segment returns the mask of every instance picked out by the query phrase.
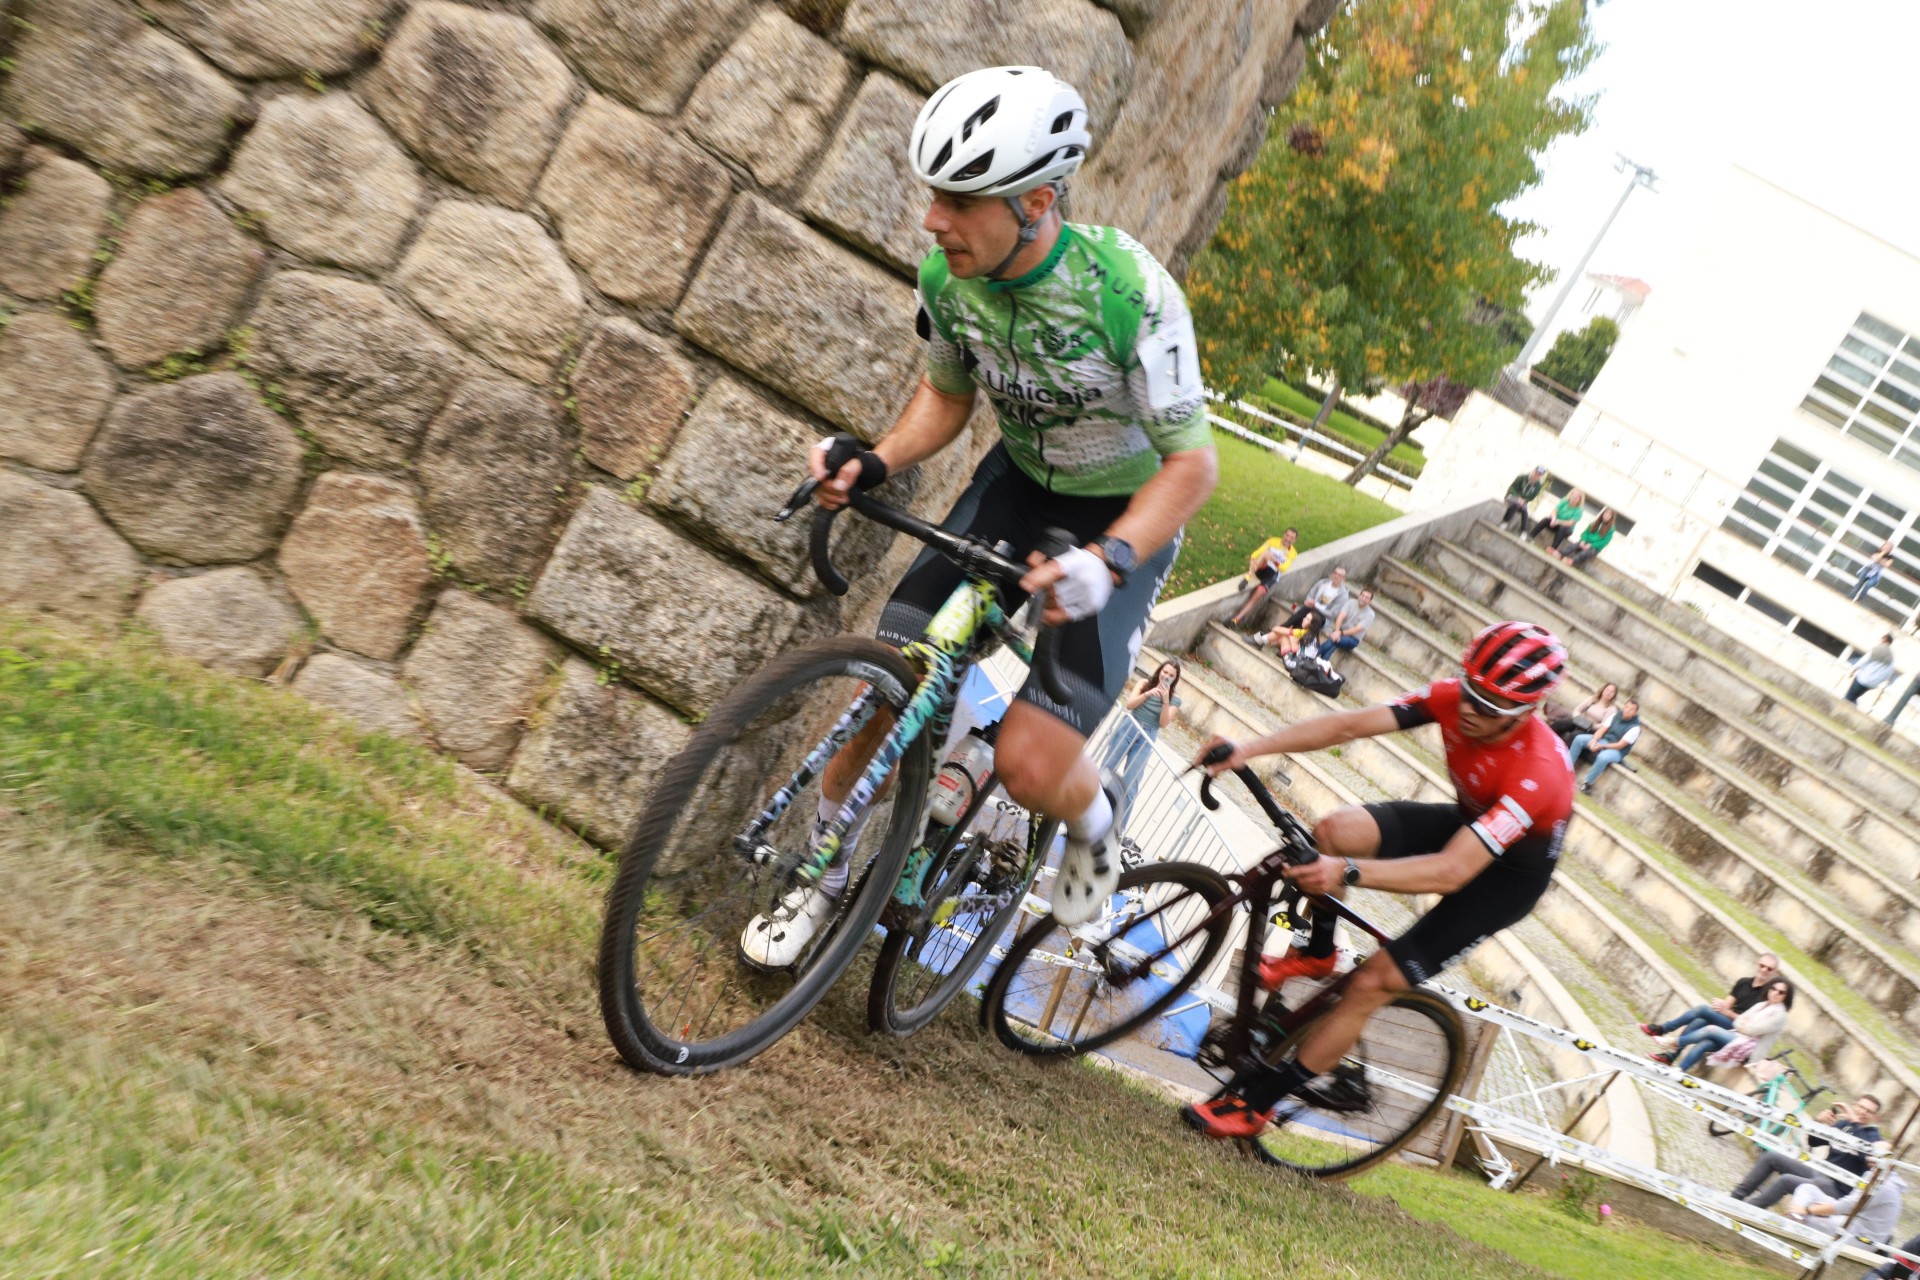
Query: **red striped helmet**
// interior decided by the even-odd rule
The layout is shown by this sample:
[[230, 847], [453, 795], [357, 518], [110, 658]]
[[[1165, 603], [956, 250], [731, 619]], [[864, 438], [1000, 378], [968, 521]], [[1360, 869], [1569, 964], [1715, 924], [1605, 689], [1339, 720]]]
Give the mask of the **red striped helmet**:
[[1487, 626], [1470, 641], [1462, 657], [1463, 679], [1472, 689], [1528, 706], [1540, 702], [1564, 678], [1567, 661], [1566, 647], [1551, 632], [1538, 624], [1507, 620]]

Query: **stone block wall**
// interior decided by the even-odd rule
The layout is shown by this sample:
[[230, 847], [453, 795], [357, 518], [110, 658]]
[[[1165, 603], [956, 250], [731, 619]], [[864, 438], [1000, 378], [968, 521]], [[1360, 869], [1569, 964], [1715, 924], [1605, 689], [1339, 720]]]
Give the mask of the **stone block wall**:
[[[1072, 194], [1071, 217], [1126, 227], [1177, 269], [1204, 240], [1304, 61], [1303, 36], [1328, 20], [1333, 0], [793, 0], [0, 0], [0, 567], [0, 606], [96, 626], [136, 619], [170, 649], [236, 675], [272, 678], [373, 728], [421, 736], [604, 843], [619, 839], [655, 769], [721, 695], [774, 649], [867, 620], [906, 551], [847, 521], [839, 556], [866, 575], [845, 601], [825, 596], [807, 571], [802, 535], [764, 518], [803, 473], [807, 443], [834, 429], [882, 433], [919, 377], [911, 282], [925, 197], [904, 166], [904, 139], [927, 90], [976, 65], [1026, 61], [1054, 68], [1087, 94], [1100, 146]], [[946, 502], [992, 432], [975, 429], [969, 446], [897, 483], [930, 510]]]

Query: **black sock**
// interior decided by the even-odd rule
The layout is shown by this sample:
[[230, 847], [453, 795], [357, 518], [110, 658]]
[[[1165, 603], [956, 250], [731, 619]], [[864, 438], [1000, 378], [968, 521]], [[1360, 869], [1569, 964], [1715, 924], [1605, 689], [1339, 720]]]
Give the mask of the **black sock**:
[[1314, 1079], [1318, 1074], [1300, 1065], [1297, 1060], [1290, 1060], [1276, 1067], [1255, 1067], [1229, 1086], [1230, 1091], [1237, 1093], [1251, 1108], [1261, 1111], [1268, 1111], [1281, 1100]]
[[1335, 933], [1338, 917], [1330, 911], [1316, 910], [1312, 916], [1310, 936], [1304, 954], [1313, 958], [1325, 958], [1333, 955], [1335, 948]]

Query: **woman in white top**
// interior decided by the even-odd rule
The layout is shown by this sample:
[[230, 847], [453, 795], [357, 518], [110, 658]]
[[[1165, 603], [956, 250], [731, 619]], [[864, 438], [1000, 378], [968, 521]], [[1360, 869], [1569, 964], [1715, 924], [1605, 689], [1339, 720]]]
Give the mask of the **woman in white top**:
[[1788, 1014], [1787, 1000], [1791, 987], [1785, 979], [1777, 979], [1767, 987], [1766, 998], [1735, 1017], [1733, 1028], [1704, 1027], [1699, 1031], [1682, 1037], [1680, 1057], [1673, 1064], [1683, 1071], [1691, 1071], [1702, 1059], [1743, 1036], [1756, 1041], [1746, 1056], [1749, 1062], [1765, 1058], [1785, 1027]]

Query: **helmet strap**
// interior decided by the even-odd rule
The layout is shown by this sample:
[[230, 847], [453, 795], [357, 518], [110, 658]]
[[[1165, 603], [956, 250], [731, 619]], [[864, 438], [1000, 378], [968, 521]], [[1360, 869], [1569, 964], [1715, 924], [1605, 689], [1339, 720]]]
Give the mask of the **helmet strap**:
[[[1006, 257], [987, 273], [989, 279], [998, 281], [1005, 279], [1004, 275], [1016, 258], [1037, 239], [1046, 219], [1032, 219], [1026, 214], [1021, 194], [1003, 196], [1019, 223], [1020, 229], [1016, 243]], [[1056, 186], [1056, 209], [1059, 190]]]

